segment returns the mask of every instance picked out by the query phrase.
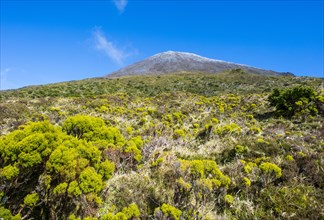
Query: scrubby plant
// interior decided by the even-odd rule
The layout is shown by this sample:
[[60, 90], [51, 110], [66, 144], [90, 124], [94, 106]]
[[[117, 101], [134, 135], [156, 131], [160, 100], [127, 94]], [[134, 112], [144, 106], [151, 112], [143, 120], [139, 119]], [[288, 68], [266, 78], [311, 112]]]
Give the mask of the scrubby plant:
[[[49, 210], [56, 211], [56, 217], [62, 217], [67, 215], [69, 211], [75, 209], [80, 202], [80, 194], [88, 198], [92, 196], [98, 204], [100, 193], [103, 188], [103, 181], [110, 178], [114, 171], [114, 164], [106, 159], [103, 159], [100, 150], [90, 143], [77, 139], [62, 132], [58, 127], [52, 125], [47, 121], [41, 122], [31, 123], [14, 132], [0, 138], [0, 154], [2, 159], [0, 161], [0, 182], [7, 199], [4, 205], [9, 208], [15, 213], [19, 210], [23, 217], [31, 215], [38, 215], [37, 213], [42, 210]], [[25, 185], [26, 189], [21, 189], [21, 184]], [[89, 199], [89, 208], [93, 207]], [[49, 197], [53, 199], [46, 199], [46, 204], [43, 200]], [[62, 207], [70, 207], [64, 211]], [[24, 203], [23, 210], [19, 207]], [[55, 205], [58, 201], [61, 205], [59, 206]], [[11, 185], [8, 181], [13, 181]]]
[[[73, 220], [92, 219], [173, 219], [178, 216], [176, 210], [181, 210], [180, 219], [321, 219], [323, 190], [323, 136], [324, 112], [323, 79], [304, 77], [277, 77], [224, 72], [219, 74], [185, 73], [156, 76], [138, 76], [115, 79], [94, 79], [35, 87], [29, 87], [18, 90], [0, 92], [0, 217], [31, 219], [68, 219]], [[267, 100], [272, 88], [277, 87], [282, 98], [285, 91], [301, 85], [316, 89], [316, 96], [291, 102], [296, 108], [294, 115], [288, 116], [282, 111], [276, 111], [276, 106], [269, 107]], [[153, 212], [160, 209], [158, 217]], [[319, 112], [311, 110], [315, 106]]]
[[242, 154], [248, 151], [248, 147], [247, 146], [237, 145], [235, 147], [235, 152], [238, 154]]
[[112, 162], [106, 159], [105, 161], [101, 162], [99, 170], [99, 174], [105, 179], [110, 179], [113, 175], [115, 168], [115, 164]]
[[266, 185], [275, 180], [281, 177], [282, 175], [282, 171], [280, 167], [279, 167], [275, 164], [268, 162], [264, 162], [259, 165], [259, 167], [263, 174], [261, 176], [261, 182], [265, 185]]
[[202, 204], [206, 204], [204, 203], [209, 202], [214, 198], [211, 196], [207, 196], [208, 194], [213, 193], [221, 192], [227, 189], [231, 182], [230, 178], [219, 170], [218, 166], [215, 161], [209, 160], [181, 160], [180, 163], [181, 174], [181, 178], [177, 180], [178, 182], [180, 192], [175, 195], [177, 199], [179, 207], [186, 207], [186, 212], [189, 207], [183, 200], [185, 198], [191, 197], [195, 198], [196, 202]]
[[280, 187], [276, 188], [272, 186], [264, 189], [261, 194], [258, 200], [259, 201], [266, 198], [272, 198], [264, 200], [262, 204], [267, 210], [267, 214], [271, 212], [275, 214], [280, 218], [284, 219], [290, 216], [298, 215], [302, 219], [321, 219], [322, 213], [314, 212], [314, 208], [315, 209], [322, 205], [317, 203], [314, 199], [314, 189], [310, 186], [306, 186], [302, 184], [298, 186], [292, 185]]
[[6, 166], [2, 169], [0, 171], [0, 175], [1, 177], [5, 177], [8, 181], [9, 180], [17, 176], [18, 176], [19, 172], [19, 169], [15, 166], [10, 165]]
[[232, 195], [226, 194], [228, 195], [225, 195], [224, 199], [226, 203], [231, 204], [234, 202], [234, 199]]
[[292, 155], [286, 155], [285, 159], [288, 161], [294, 161], [294, 159]]
[[261, 128], [260, 128], [256, 126], [250, 126], [249, 128], [251, 133], [256, 134], [258, 134], [262, 132]]
[[295, 87], [281, 90], [275, 88], [272, 93], [268, 98], [270, 105], [276, 107], [276, 114], [284, 116], [291, 117], [295, 115], [317, 115], [319, 112], [321, 103], [323, 103], [323, 97], [318, 95], [316, 91], [312, 88], [307, 86], [299, 86]]
[[28, 206], [32, 207], [36, 206], [37, 201], [38, 203], [39, 197], [37, 193], [32, 193], [27, 195], [26, 195], [24, 199], [24, 204]]
[[90, 138], [94, 131], [103, 127], [104, 126], [104, 122], [102, 119], [85, 115], [75, 115], [77, 116], [70, 117], [66, 120], [62, 126], [63, 130], [67, 132], [67, 134], [74, 136], [80, 139], [81, 138]]
[[171, 205], [165, 204], [164, 204], [160, 207], [155, 209], [154, 214], [155, 215], [157, 219], [167, 219], [176, 220], [180, 220], [180, 217], [182, 213], [182, 211], [176, 208]]
[[274, 173], [276, 177], [276, 178], [280, 178], [282, 174], [281, 169], [275, 164], [267, 162], [260, 164], [260, 166], [259, 166], [262, 171], [266, 174], [270, 173]]
[[134, 220], [139, 219], [140, 215], [140, 211], [135, 203], [133, 203], [128, 206], [129, 207], [124, 207], [121, 211], [116, 213], [117, 214], [111, 213], [109, 212], [104, 215], [99, 219], [102, 220]]
[[7, 209], [2, 206], [0, 206], [0, 217], [6, 220], [20, 220], [21, 218], [20, 214], [18, 214], [14, 216], [11, 214], [10, 210]]
[[251, 182], [249, 178], [245, 177], [243, 179], [243, 183], [248, 187], [252, 186], [251, 185]]
[[242, 131], [241, 127], [238, 124], [234, 123], [229, 123], [231, 124], [221, 125], [223, 126], [219, 126], [213, 131], [217, 134], [222, 135], [232, 134], [232, 135], [236, 134], [237, 135], [241, 133]]
[[174, 132], [173, 138], [176, 139], [186, 136], [185, 131], [182, 129], [176, 129]]

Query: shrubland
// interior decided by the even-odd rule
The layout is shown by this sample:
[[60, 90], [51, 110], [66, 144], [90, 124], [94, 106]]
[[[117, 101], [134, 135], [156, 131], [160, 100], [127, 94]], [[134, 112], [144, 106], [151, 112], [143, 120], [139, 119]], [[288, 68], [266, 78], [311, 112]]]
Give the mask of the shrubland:
[[324, 175], [323, 171], [324, 123], [323, 107], [324, 103], [324, 79], [285, 76], [279, 77], [262, 76], [238, 72], [226, 72], [216, 75], [187, 73], [156, 76], [140, 76], [109, 79], [95, 79], [32, 87], [9, 91], [1, 91], [0, 116], [1, 135], [0, 140], [0, 217], [9, 219], [175, 219], [323, 219]]

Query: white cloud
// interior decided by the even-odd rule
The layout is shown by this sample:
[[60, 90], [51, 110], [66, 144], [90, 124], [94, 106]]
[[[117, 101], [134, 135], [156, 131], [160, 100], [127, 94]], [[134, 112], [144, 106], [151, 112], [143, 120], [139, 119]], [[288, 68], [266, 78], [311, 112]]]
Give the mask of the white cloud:
[[121, 13], [122, 13], [127, 5], [128, 1], [129, 0], [113, 0], [113, 1], [115, 5], [119, 11]]
[[93, 34], [94, 41], [95, 47], [97, 50], [102, 52], [119, 65], [123, 65], [123, 62], [125, 58], [132, 54], [133, 53], [127, 53], [123, 50], [119, 48], [112, 42], [108, 40], [105, 36], [103, 32], [100, 28], [95, 28], [92, 34]]

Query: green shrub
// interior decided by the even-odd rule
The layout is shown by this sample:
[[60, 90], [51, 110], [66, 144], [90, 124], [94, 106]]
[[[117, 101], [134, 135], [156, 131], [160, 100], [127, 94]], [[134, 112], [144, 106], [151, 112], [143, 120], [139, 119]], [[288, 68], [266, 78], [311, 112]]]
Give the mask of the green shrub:
[[126, 215], [127, 219], [136, 218], [138, 218], [140, 216], [140, 212], [136, 204], [134, 203], [131, 204], [127, 207], [123, 208], [122, 212]]
[[321, 96], [317, 96], [316, 92], [313, 88], [305, 86], [299, 86], [295, 87], [281, 90], [275, 88], [272, 93], [268, 98], [270, 105], [276, 107], [276, 113], [283, 116], [290, 117], [298, 114], [305, 115], [317, 115], [319, 111], [319, 105], [321, 101]]
[[68, 189], [68, 194], [71, 195], [78, 196], [82, 194], [82, 192], [77, 181], [73, 181], [71, 182], [70, 183]]
[[63, 130], [67, 132], [67, 134], [71, 135], [78, 138], [78, 139], [83, 138], [85, 134], [89, 134], [86, 136], [90, 136], [95, 130], [99, 129], [104, 126], [104, 122], [102, 119], [95, 117], [83, 115], [78, 115], [67, 118], [66, 120], [63, 124], [62, 126]]
[[282, 173], [281, 168], [280, 168], [275, 164], [267, 162], [263, 163], [261, 163], [259, 167], [265, 174], [270, 173], [274, 173], [276, 177], [276, 178], [280, 178], [282, 175]]
[[232, 123], [228, 124], [217, 127], [218, 128], [214, 130], [214, 133], [221, 135], [232, 134], [232, 135], [236, 134], [240, 134], [242, 131], [241, 127], [235, 123]]
[[159, 219], [164, 219], [163, 216], [164, 216], [168, 219], [175, 220], [179, 220], [182, 213], [182, 211], [178, 209], [171, 205], [165, 204], [164, 204], [160, 207], [156, 208], [154, 212], [155, 216]]
[[0, 207], [0, 218], [3, 218], [5, 220], [20, 220], [21, 218], [20, 214], [18, 214], [14, 216], [11, 214], [13, 213], [9, 212], [11, 211], [1, 206]]
[[39, 199], [39, 197], [37, 193], [31, 193], [33, 194], [28, 194], [24, 199], [24, 204], [31, 207], [36, 206], [36, 204]]
[[115, 165], [114, 163], [107, 160], [106, 160], [100, 164], [99, 174], [101, 174], [105, 179], [109, 179], [111, 178], [113, 174], [115, 169]]
[[258, 204], [265, 207], [267, 210], [269, 216], [271, 212], [272, 213], [282, 217], [279, 219], [286, 219], [293, 215], [293, 219], [322, 219], [323, 214], [321, 210], [322, 204], [317, 202], [314, 198], [316, 194], [313, 187], [301, 184], [298, 185], [287, 186], [277, 187], [271, 186], [264, 189], [257, 200]]
[[73, 214], [69, 216], [68, 219], [69, 220], [81, 220], [81, 218], [78, 218]]
[[[190, 181], [202, 179], [202, 183], [207, 183], [206, 179], [212, 180], [208, 182], [212, 183], [212, 188], [217, 188], [221, 186], [227, 187], [230, 183], [230, 178], [222, 173], [219, 169], [217, 164], [215, 161], [209, 160], [191, 160], [193, 161], [185, 160], [180, 160], [180, 167], [186, 177], [187, 177], [188, 181]], [[194, 185], [196, 184], [191, 184]]]
[[224, 199], [226, 203], [231, 204], [235, 201], [234, 200], [233, 196], [232, 196], [228, 194], [226, 195], [225, 195]]
[[19, 174], [19, 169], [17, 167], [10, 165], [9, 165], [5, 167], [1, 170], [0, 171], [0, 176], [2, 176], [9, 180], [15, 177]]
[[62, 183], [55, 187], [53, 191], [54, 194], [64, 194], [66, 192], [68, 185], [65, 181], [64, 183]]
[[134, 159], [139, 163], [140, 162], [142, 158], [142, 154], [140, 149], [138, 149], [138, 148], [134, 142], [133, 141], [129, 141], [126, 146], [125, 151], [127, 153], [129, 153], [133, 154]]
[[248, 151], [248, 147], [240, 145], [236, 145], [235, 148], [235, 152], [238, 154], [242, 154]]
[[251, 171], [258, 165], [256, 163], [250, 162], [246, 163], [245, 161], [241, 160], [242, 163], [243, 161], [244, 166], [243, 168], [244, 172], [248, 174], [252, 172]]
[[80, 188], [84, 193], [95, 192], [100, 192], [102, 188], [103, 184], [101, 175], [96, 173], [97, 172], [93, 169], [94, 168], [88, 167], [81, 173], [80, 178]]
[[124, 207], [121, 212], [115, 213], [117, 214], [109, 213], [108, 213], [104, 215], [99, 219], [102, 220], [124, 220], [139, 219], [140, 215], [140, 211], [135, 203], [133, 203], [128, 206], [129, 207]]
[[179, 139], [177, 138], [184, 137], [186, 135], [184, 130], [182, 129], [176, 129], [174, 132], [173, 137], [175, 139]]
[[243, 182], [245, 186], [250, 187], [251, 186], [251, 182], [249, 178], [245, 177], [243, 177]]

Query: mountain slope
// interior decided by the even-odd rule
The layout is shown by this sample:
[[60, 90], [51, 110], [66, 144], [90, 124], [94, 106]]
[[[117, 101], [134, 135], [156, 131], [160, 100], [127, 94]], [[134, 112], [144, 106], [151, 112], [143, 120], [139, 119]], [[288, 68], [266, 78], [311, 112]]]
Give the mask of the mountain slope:
[[[0, 217], [6, 219], [167, 219], [296, 219], [323, 219], [324, 176], [322, 171], [324, 152], [324, 115], [320, 111], [316, 114], [313, 98], [324, 103], [324, 80], [320, 78], [258, 75], [245, 73], [241, 71], [226, 71], [220, 74], [188, 73], [91, 79], [25, 88], [0, 92]], [[280, 116], [272, 101], [282, 104], [286, 100], [289, 105], [277, 106], [281, 109], [295, 105], [299, 113], [290, 118]], [[316, 90], [309, 98], [303, 89], [289, 101], [285, 95], [289, 88], [302, 88], [311, 87]]]
[[269, 92], [272, 88], [281, 87], [288, 85], [309, 85], [317, 88], [321, 85], [322, 80], [318, 78], [279, 76], [270, 76], [244, 73], [240, 71], [227, 71], [217, 74], [196, 73], [188, 72], [161, 75], [157, 76], [153, 75], [136, 75], [127, 77], [115, 78], [95, 78], [82, 80], [37, 86], [30, 86], [15, 90], [0, 91], [0, 101], [15, 98], [30, 98], [53, 97], [88, 97], [115, 93], [120, 92], [138, 96], [153, 96], [167, 92], [187, 92], [207, 96], [212, 96], [231, 93], [240, 94]]
[[133, 64], [107, 75], [107, 77], [117, 77], [129, 75], [146, 75], [150, 74], [157, 75], [184, 71], [189, 72], [219, 73], [225, 71], [233, 69], [242, 69], [249, 73], [273, 76], [271, 75], [292, 75], [289, 73], [283, 73], [277, 72], [270, 70], [266, 70], [245, 65], [228, 62], [225, 61], [206, 58], [192, 53], [180, 52], [169, 51], [167, 52], [159, 53], [144, 60]]

